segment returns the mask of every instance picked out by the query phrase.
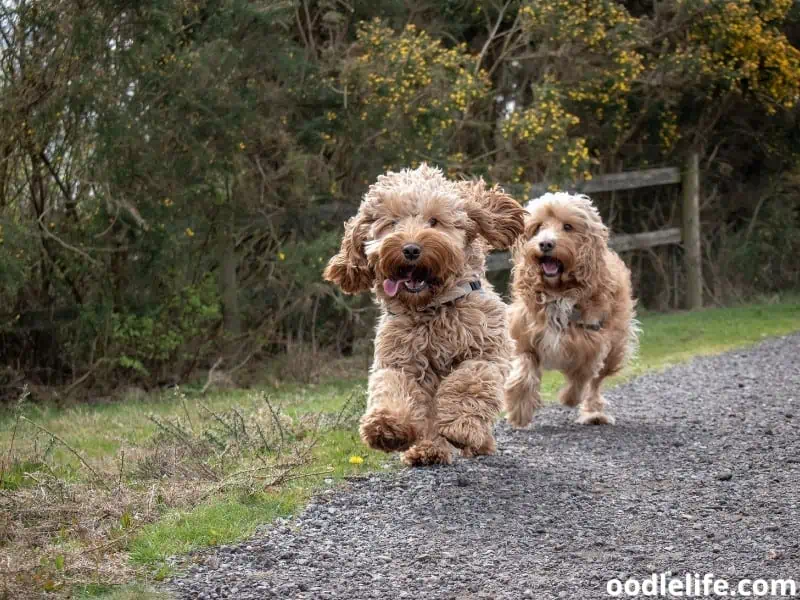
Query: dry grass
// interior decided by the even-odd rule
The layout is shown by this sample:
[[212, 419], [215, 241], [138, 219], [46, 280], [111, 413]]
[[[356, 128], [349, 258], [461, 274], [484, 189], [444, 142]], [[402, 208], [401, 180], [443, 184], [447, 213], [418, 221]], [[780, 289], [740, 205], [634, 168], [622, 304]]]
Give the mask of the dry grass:
[[230, 499], [267, 496], [299, 479], [333, 474], [333, 465], [319, 465], [317, 447], [329, 433], [349, 429], [362, 408], [363, 393], [353, 393], [337, 413], [288, 414], [264, 393], [252, 395], [250, 404], [216, 411], [201, 398], [191, 400], [177, 390], [172, 401], [181, 410], [170, 417], [147, 415], [154, 431], [139, 444], [122, 446], [112, 460], [90, 460], [64, 438], [27, 417], [24, 396], [18, 404], [0, 473], [0, 598], [34, 598], [45, 592], [67, 598], [77, 586], [101, 582], [105, 585], [127, 582], [134, 578], [162, 578], [166, 572], [158, 560], [130, 561], [130, 550], [142, 537], [147, 526], [159, 522], [168, 513], [186, 513], [202, 505]]

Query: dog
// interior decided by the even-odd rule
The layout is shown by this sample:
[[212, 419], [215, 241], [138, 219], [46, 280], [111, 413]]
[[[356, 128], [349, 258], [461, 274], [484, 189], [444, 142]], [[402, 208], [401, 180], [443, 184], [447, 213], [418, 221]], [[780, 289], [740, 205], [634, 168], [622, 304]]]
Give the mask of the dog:
[[608, 247], [609, 233], [592, 201], [586, 196], [561, 192], [547, 194], [528, 203], [524, 234], [514, 245], [512, 253], [512, 302], [509, 312], [509, 330], [515, 346], [511, 372], [505, 386], [505, 407], [508, 420], [513, 427], [525, 427], [531, 422], [535, 411], [541, 407], [540, 386], [542, 369], [559, 370], [566, 376], [566, 384], [559, 394], [560, 402], [569, 407], [579, 406], [578, 424], [614, 424], [614, 418], [606, 410], [607, 404], [600, 391], [602, 380], [619, 372], [637, 350], [638, 330], [629, 269], [614, 251]]
[[424, 164], [418, 168], [385, 173], [367, 190], [356, 216], [347, 221], [339, 253], [329, 261], [323, 276], [349, 294], [372, 290], [380, 309], [368, 387], [368, 406], [360, 421], [360, 436], [369, 447], [388, 452], [401, 452], [404, 463], [415, 466], [451, 463], [455, 447], [465, 457], [494, 453], [493, 425], [502, 410], [503, 383], [510, 367], [511, 345], [507, 330], [507, 307], [485, 279], [485, 255], [490, 248], [507, 249], [523, 232], [525, 210], [499, 187], [488, 188], [483, 181], [449, 181], [439, 169]]

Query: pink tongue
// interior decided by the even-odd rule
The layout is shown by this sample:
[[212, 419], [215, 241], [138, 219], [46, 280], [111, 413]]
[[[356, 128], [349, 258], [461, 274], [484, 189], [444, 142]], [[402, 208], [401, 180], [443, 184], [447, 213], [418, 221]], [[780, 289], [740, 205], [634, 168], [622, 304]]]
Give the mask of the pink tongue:
[[558, 263], [554, 260], [546, 260], [542, 262], [544, 272], [548, 275], [554, 275], [558, 273], [559, 267]]
[[397, 294], [400, 284], [406, 280], [401, 280], [385, 279], [383, 283], [383, 288], [385, 292], [388, 296], [393, 297]]

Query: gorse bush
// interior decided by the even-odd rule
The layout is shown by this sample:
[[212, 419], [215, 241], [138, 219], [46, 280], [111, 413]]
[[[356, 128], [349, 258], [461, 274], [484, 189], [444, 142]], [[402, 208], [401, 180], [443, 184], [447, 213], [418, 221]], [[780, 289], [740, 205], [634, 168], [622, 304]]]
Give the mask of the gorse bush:
[[[298, 11], [293, 3], [268, 0], [161, 0], [73, 3], [22, 0], [0, 6], [0, 127], [0, 300], [6, 306], [0, 326], [5, 392], [11, 398], [23, 382], [65, 386], [71, 393], [87, 386], [130, 380], [145, 385], [184, 380], [217, 364], [229, 371], [292, 348], [352, 350], [370, 326], [368, 300], [344, 297], [320, 281], [321, 271], [358, 199], [379, 173], [427, 161], [442, 167], [450, 177], [483, 176], [524, 200], [535, 182], [558, 184], [604, 172], [681, 163], [689, 150], [701, 151], [704, 181], [703, 218], [707, 283], [716, 301], [752, 293], [735, 256], [748, 252], [747, 272], [773, 291], [797, 284], [797, 268], [776, 258], [780, 252], [793, 252], [792, 211], [775, 195], [758, 204], [764, 189], [798, 167], [799, 6], [790, 0], [548, 1], [543, 0], [414, 2], [308, 2]], [[676, 225], [680, 219], [676, 194], [597, 197], [604, 216], [622, 233]], [[640, 275], [638, 292], [646, 306], [673, 307], [681, 302], [677, 249], [628, 257]], [[742, 185], [757, 191], [742, 202], [727, 202]]]

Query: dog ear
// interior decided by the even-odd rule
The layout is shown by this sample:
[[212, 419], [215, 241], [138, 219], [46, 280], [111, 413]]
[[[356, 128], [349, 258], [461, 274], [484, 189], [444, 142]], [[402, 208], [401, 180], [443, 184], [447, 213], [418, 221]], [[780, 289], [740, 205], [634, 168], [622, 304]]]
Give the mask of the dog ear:
[[609, 276], [604, 255], [609, 237], [608, 228], [599, 221], [589, 223], [589, 228], [582, 238], [575, 263], [574, 274], [576, 280], [586, 283], [594, 287], [602, 287], [605, 283]]
[[357, 215], [349, 219], [345, 224], [345, 229], [339, 253], [331, 258], [323, 274], [324, 279], [339, 286], [347, 294], [355, 294], [367, 291], [372, 287], [375, 276], [364, 251], [364, 243], [368, 238], [369, 224], [360, 210]]
[[524, 219], [525, 211], [513, 198], [508, 195], [498, 185], [488, 189], [482, 179], [476, 182], [464, 182], [460, 184], [462, 192], [466, 198], [466, 209], [468, 216], [475, 226], [476, 233], [485, 238], [494, 249], [503, 250], [509, 248], [522, 233], [524, 229]]
[[511, 282], [512, 287], [518, 295], [518, 297], [533, 297], [542, 282], [541, 271], [537, 264], [534, 269], [526, 256], [526, 240], [524, 236], [520, 236], [511, 247], [511, 261], [512, 265]]

